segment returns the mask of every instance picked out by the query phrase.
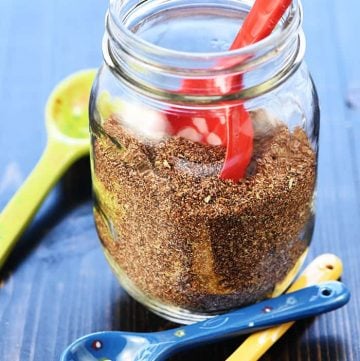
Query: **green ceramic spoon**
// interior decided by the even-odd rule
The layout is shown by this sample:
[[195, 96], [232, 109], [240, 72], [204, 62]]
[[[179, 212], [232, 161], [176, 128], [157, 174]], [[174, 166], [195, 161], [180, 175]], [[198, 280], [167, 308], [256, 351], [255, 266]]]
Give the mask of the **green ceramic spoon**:
[[95, 70], [86, 70], [74, 74], [62, 81], [54, 90], [48, 99], [45, 112], [48, 137], [47, 145], [39, 162], [21, 187], [0, 214], [0, 268], [2, 267], [8, 255], [42, 203], [47, 194], [72, 163], [89, 153], [88, 107], [90, 91], [96, 72]]

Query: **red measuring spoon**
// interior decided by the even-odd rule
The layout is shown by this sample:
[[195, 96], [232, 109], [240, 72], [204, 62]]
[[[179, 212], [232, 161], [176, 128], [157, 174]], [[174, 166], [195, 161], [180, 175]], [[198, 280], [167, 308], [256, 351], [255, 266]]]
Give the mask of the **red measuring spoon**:
[[[173, 134], [182, 135], [193, 140], [215, 145], [226, 144], [226, 154], [224, 164], [220, 174], [220, 178], [225, 179], [230, 179], [237, 181], [244, 177], [246, 170], [251, 159], [253, 148], [253, 129], [251, 120], [249, 114], [242, 104], [219, 111], [208, 111], [204, 110], [201, 114], [197, 113], [169, 114], [168, 117], [172, 124]], [[292, 2], [292, 0], [256, 0], [251, 10], [245, 20], [230, 49], [231, 50], [237, 49], [254, 43], [261, 40], [271, 34], [276, 25]], [[221, 89], [214, 79], [200, 80], [188, 79], [183, 82], [180, 92], [185, 92], [191, 89], [196, 89], [200, 86], [204, 89]], [[229, 92], [236, 86], [241, 88], [242, 80], [242, 75], [232, 77], [230, 86], [223, 87]]]
[[[230, 112], [230, 116], [226, 123], [227, 131], [227, 147], [225, 159], [223, 167], [220, 173], [220, 178], [225, 179], [230, 179], [237, 181], [244, 177], [248, 165], [251, 159], [253, 148], [253, 129], [251, 120], [249, 114], [241, 103], [237, 108], [235, 108]], [[254, 43], [263, 39], [271, 33], [293, 0], [257, 0], [252, 7], [230, 49], [231, 50], [237, 49]], [[238, 79], [242, 83], [242, 76]]]

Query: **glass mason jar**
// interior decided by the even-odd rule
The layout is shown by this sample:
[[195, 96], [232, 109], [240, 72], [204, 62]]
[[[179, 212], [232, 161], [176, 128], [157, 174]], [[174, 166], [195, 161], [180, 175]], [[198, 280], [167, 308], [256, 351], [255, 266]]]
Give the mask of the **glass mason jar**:
[[246, 0], [147, 0], [112, 0], [108, 11], [103, 46], [104, 61], [93, 87], [90, 108], [92, 143], [91, 153], [96, 225], [107, 259], [124, 289], [137, 300], [161, 316], [182, 323], [192, 322], [278, 294], [286, 288], [303, 262], [312, 234], [314, 223], [313, 204], [318, 146], [319, 108], [315, 89], [303, 59], [305, 42], [301, 24], [302, 16], [301, 5], [295, 0], [273, 33], [258, 43], [236, 50], [228, 50], [252, 4]]

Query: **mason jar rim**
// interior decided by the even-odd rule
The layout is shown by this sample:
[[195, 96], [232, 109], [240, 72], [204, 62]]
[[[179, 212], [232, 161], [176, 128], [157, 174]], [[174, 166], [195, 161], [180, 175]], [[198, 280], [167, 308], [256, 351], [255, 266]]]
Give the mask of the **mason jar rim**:
[[[221, 100], [244, 100], [254, 98], [266, 93], [279, 86], [295, 73], [302, 63], [305, 50], [305, 38], [301, 28], [302, 20], [302, 8], [300, 0], [293, 0], [276, 30], [263, 40], [243, 48], [222, 52], [198, 52], [194, 53], [175, 50], [158, 46], [143, 39], [130, 30], [133, 26], [137, 26], [154, 14], [159, 14], [154, 9], [168, 10], [167, 5], [171, 4], [171, 9], [182, 7], [202, 5], [208, 7], [212, 0], [198, 0], [194, 2], [179, 0], [111, 0], [106, 19], [106, 29], [102, 45], [104, 62], [120, 80], [137, 91], [157, 99], [167, 99], [175, 102], [200, 103], [212, 103]], [[231, 0], [221, 3], [214, 0], [213, 4], [223, 6], [236, 10], [248, 12], [253, 0]], [[240, 74], [246, 74], [246, 84], [239, 82], [237, 87], [225, 91], [221, 87], [224, 81]], [[221, 85], [205, 91], [202, 79], [219, 77]], [[200, 79], [198, 83], [192, 82], [191, 88], [178, 93], [180, 79]]]
[[[157, 45], [145, 40], [138, 36], [126, 27], [123, 22], [121, 22], [115, 11], [115, 8], [118, 4], [119, 0], [110, 0], [109, 9], [107, 15], [107, 20], [111, 19], [112, 24], [116, 26], [117, 31], [136, 47], [140, 48], [150, 53], [155, 53], [159, 56], [169, 57], [171, 58], [178, 57], [185, 58], [189, 60], [196, 60], [205, 58], [208, 60], [215, 60], [219, 58], [225, 59], [230, 58], [236, 58], [260, 51], [274, 44], [278, 44], [284, 41], [299, 28], [302, 22], [302, 7], [301, 0], [293, 0], [289, 8], [284, 15], [284, 20], [281, 27], [277, 27], [270, 35], [259, 41], [241, 48], [231, 50], [207, 52], [195, 52], [181, 51], [163, 47]], [[145, 3], [149, 1], [153, 2], [155, 0], [145, 0], [140, 3]], [[113, 40], [117, 41], [116, 36]], [[240, 3], [245, 1], [239, 0]]]

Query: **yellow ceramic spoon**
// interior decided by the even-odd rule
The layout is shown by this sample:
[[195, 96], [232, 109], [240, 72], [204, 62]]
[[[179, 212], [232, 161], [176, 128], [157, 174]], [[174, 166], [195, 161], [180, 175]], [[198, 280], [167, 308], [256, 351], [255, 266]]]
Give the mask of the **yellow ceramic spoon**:
[[21, 187], [0, 214], [0, 266], [1, 268], [11, 250], [33, 217], [39, 207], [50, 190], [74, 161], [89, 153], [89, 135], [88, 106], [91, 87], [96, 73], [96, 70], [86, 70], [74, 74], [62, 81], [54, 90], [48, 99], [45, 112], [48, 137], [47, 145], [43, 154], [37, 165]]
[[[337, 256], [330, 254], [323, 254], [311, 262], [288, 290], [287, 292], [293, 292], [305, 287], [310, 286], [325, 281], [337, 280], [341, 276], [343, 268], [341, 260]], [[290, 322], [269, 329], [257, 332], [248, 337], [241, 345], [226, 361], [255, 361], [259, 359], [295, 322]]]

